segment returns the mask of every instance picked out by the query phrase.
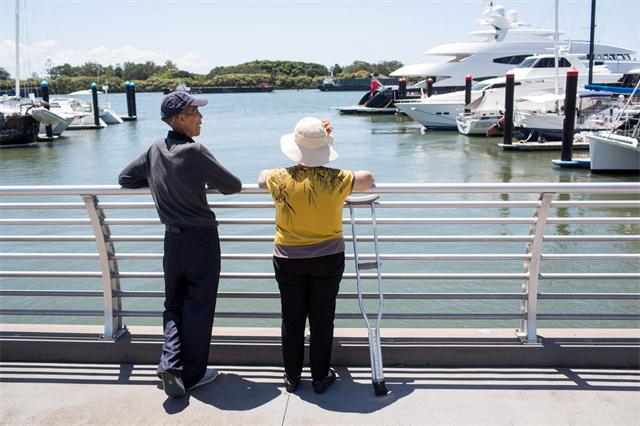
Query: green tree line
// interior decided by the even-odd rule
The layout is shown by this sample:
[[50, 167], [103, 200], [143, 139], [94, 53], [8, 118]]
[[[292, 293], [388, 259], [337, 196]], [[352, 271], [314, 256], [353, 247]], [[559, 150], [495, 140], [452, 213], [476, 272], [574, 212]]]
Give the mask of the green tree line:
[[[265, 84], [274, 84], [277, 89], [300, 89], [313, 88], [322, 81], [323, 77], [331, 72], [322, 64], [288, 61], [256, 60], [233, 66], [214, 67], [208, 74], [198, 74], [178, 69], [174, 63], [168, 61], [161, 65], [156, 64], [152, 61], [141, 63], [126, 62], [112, 66], [90, 62], [77, 66], [66, 64], [48, 67], [46, 78], [53, 94], [69, 93], [74, 91], [88, 89], [92, 82], [97, 82], [99, 86], [108, 85], [111, 92], [123, 92], [125, 81], [133, 81], [138, 91], [159, 91], [182, 82], [189, 86], [251, 86]], [[355, 60], [351, 65], [341, 66], [337, 64], [332, 67], [334, 76], [341, 78], [364, 78], [370, 73], [388, 74], [403, 65], [397, 61], [385, 61], [374, 64]], [[14, 84], [9, 73], [0, 66], [0, 89], [11, 89]], [[36, 88], [43, 78], [34, 76], [21, 82], [21, 86]]]

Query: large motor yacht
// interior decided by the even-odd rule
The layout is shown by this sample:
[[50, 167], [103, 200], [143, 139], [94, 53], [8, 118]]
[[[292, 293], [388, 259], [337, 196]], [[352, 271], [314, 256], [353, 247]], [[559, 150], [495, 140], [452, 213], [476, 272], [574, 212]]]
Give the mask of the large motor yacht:
[[[585, 85], [588, 80], [588, 69], [579, 59], [579, 55], [560, 53], [558, 59], [558, 76], [556, 80], [555, 63], [555, 54], [536, 55], [526, 58], [519, 66], [508, 71], [514, 75], [516, 96], [521, 97], [525, 95], [548, 93], [554, 93], [557, 83], [559, 95], [564, 93], [565, 73], [570, 70], [578, 70], [578, 85]], [[406, 114], [427, 128], [442, 129], [457, 129], [456, 116], [464, 107], [465, 94], [464, 90], [427, 97], [423, 96], [420, 100], [403, 102], [399, 101], [395, 103], [398, 110]], [[495, 100], [504, 99], [505, 77], [485, 80], [473, 85], [471, 89], [471, 102], [481, 97], [486, 92], [491, 92]], [[593, 73], [593, 82], [597, 84], [615, 82], [621, 78], [622, 74], [612, 73], [604, 66], [594, 66]], [[498, 105], [493, 105], [493, 109], [498, 110], [503, 108]]]
[[[434, 93], [443, 93], [464, 88], [465, 76], [470, 74], [475, 82], [502, 76], [509, 70], [534, 54], [553, 52], [555, 30], [534, 29], [519, 19], [517, 11], [512, 10], [505, 12], [504, 6], [492, 5], [486, 8], [479, 22], [492, 28], [485, 30], [471, 32], [470, 35], [484, 37], [482, 41], [450, 43], [440, 45], [424, 52], [429, 56], [445, 58], [445, 62], [431, 62], [404, 66], [393, 72], [390, 76], [403, 76], [412, 80], [432, 78]], [[624, 73], [639, 66], [634, 51], [619, 47], [596, 43], [594, 47], [594, 64], [599, 65], [606, 65], [611, 72]], [[560, 42], [568, 47], [568, 53], [577, 54], [580, 60], [588, 61], [589, 41], [564, 40]]]

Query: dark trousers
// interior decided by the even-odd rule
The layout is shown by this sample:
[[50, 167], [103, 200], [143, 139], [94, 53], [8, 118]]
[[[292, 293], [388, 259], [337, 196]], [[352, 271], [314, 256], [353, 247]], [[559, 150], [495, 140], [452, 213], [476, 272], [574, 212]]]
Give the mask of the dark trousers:
[[306, 319], [308, 316], [311, 336], [310, 345], [310, 366], [313, 379], [321, 379], [327, 376], [331, 360], [336, 300], [345, 265], [344, 252], [321, 257], [304, 259], [273, 258], [274, 269], [281, 296], [282, 314], [282, 345], [285, 373], [290, 377], [301, 376], [304, 360], [304, 335]]
[[166, 371], [181, 378], [187, 388], [198, 382], [206, 372], [217, 294], [221, 264], [220, 259], [220, 248], [217, 228], [192, 228], [170, 227], [165, 234], [163, 263], [165, 280], [165, 297], [163, 323], [165, 340], [158, 369], [158, 373]]

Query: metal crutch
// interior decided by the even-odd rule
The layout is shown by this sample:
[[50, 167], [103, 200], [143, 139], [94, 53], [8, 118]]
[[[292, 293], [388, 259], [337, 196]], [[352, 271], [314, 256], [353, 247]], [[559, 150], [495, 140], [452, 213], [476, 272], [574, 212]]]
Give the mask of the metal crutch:
[[[371, 369], [372, 373], [372, 382], [375, 396], [382, 396], [388, 393], [384, 379], [380, 337], [380, 325], [383, 308], [383, 293], [377, 232], [375, 211], [376, 201], [380, 196], [376, 194], [359, 197], [350, 197], [345, 201], [349, 207], [352, 232], [353, 246], [353, 250], [355, 262], [356, 283], [358, 303], [368, 330]], [[371, 213], [373, 229], [373, 239], [375, 251], [375, 261], [371, 262], [360, 262], [357, 247], [356, 229], [355, 225], [354, 208], [357, 205], [369, 205], [371, 209]], [[373, 269], [377, 270], [378, 297], [378, 308], [376, 320], [374, 326], [372, 326], [363, 303], [361, 284], [361, 270]]]

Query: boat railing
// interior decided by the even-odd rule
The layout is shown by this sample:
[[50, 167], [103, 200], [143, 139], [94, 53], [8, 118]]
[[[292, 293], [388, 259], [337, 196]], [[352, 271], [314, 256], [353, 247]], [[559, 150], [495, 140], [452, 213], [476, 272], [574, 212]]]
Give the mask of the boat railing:
[[[480, 328], [489, 323], [515, 323], [522, 342], [536, 343], [539, 320], [585, 325], [591, 321], [635, 327], [640, 323], [640, 293], [637, 286], [640, 275], [640, 183], [504, 183], [417, 184], [379, 184], [368, 192], [379, 193], [377, 221], [386, 305], [383, 318], [404, 327], [410, 324], [443, 323]], [[148, 189], [128, 190], [115, 186], [0, 186], [0, 256], [3, 266], [0, 271], [3, 321], [47, 322], [60, 317], [81, 317], [104, 325], [104, 339], [116, 339], [126, 330], [125, 318], [161, 317], [163, 228], [157, 216]], [[242, 193], [224, 197], [210, 190], [208, 197], [219, 223], [223, 265], [216, 317], [236, 321], [276, 321], [280, 317], [278, 295], [270, 259], [274, 228], [274, 206], [269, 195], [255, 185], [244, 185]], [[337, 320], [347, 322], [361, 318], [356, 302], [351, 250], [352, 235], [346, 234], [347, 266], [338, 302]], [[358, 241], [363, 245], [361, 258], [373, 258], [372, 221], [363, 209], [357, 221]], [[376, 275], [364, 273], [364, 279], [373, 284]], [[365, 293], [365, 299], [377, 299], [377, 292]], [[69, 302], [63, 308], [52, 300]]]

